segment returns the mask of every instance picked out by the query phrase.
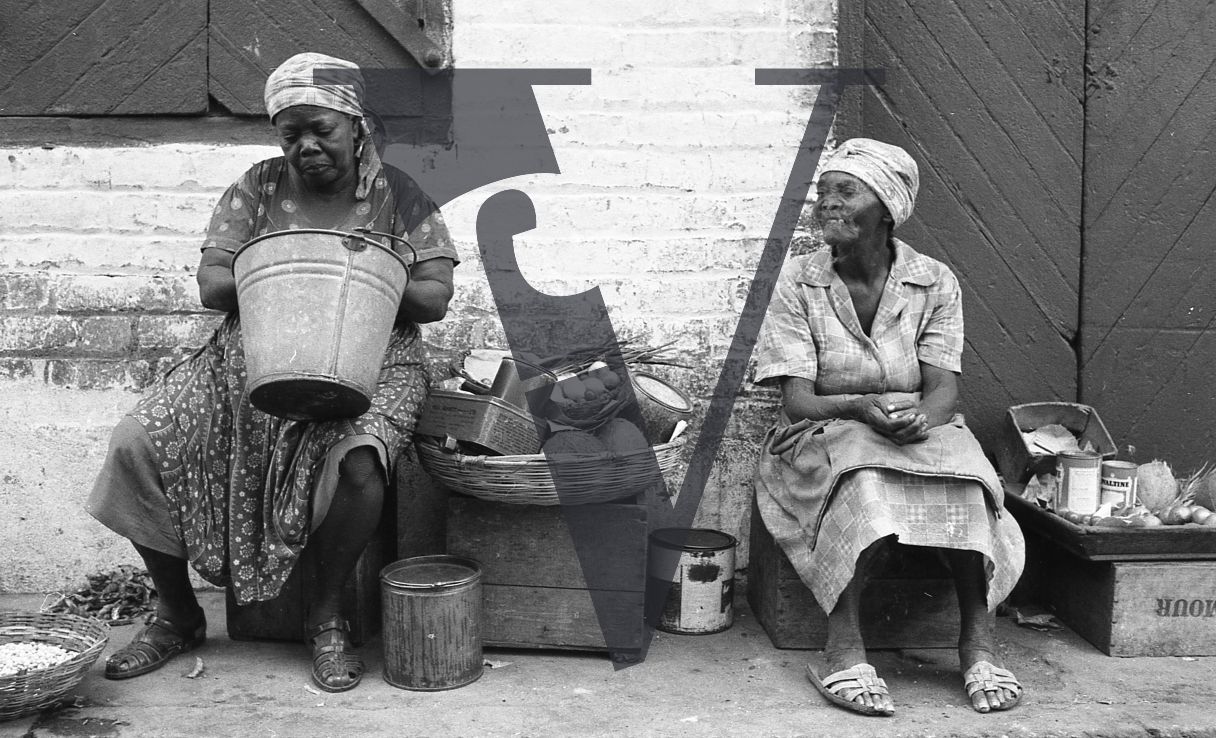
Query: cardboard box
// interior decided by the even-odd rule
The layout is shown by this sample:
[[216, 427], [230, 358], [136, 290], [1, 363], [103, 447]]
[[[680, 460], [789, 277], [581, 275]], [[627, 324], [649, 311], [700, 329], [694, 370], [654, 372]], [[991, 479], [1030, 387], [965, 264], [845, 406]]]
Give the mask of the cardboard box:
[[1087, 441], [1105, 459], [1113, 458], [1118, 450], [1097, 413], [1092, 407], [1083, 404], [1060, 402], [1041, 402], [1012, 406], [1007, 411], [996, 450], [997, 467], [1006, 481], [1024, 483], [1036, 474], [1055, 472], [1056, 456], [1028, 447], [1022, 433], [1050, 424], [1062, 425], [1077, 436], [1082, 448]]
[[[884, 570], [867, 585], [862, 597], [862, 627], [866, 648], [956, 648], [959, 635], [959, 613], [953, 581], [944, 567], [931, 556], [918, 555], [910, 546], [898, 550], [908, 556], [892, 556]], [[759, 511], [753, 502], [748, 572], [747, 599], [757, 619], [765, 629], [775, 647], [793, 649], [822, 649], [826, 643], [827, 627], [826, 615], [762, 522]]]

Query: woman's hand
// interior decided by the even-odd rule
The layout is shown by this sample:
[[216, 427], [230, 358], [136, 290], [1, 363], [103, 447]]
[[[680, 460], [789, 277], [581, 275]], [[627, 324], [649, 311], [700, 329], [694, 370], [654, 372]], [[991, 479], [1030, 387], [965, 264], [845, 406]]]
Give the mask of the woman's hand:
[[876, 394], [864, 396], [858, 399], [858, 410], [856, 419], [868, 425], [881, 435], [901, 446], [922, 441], [928, 437], [929, 425], [927, 416], [922, 412], [918, 403], [905, 395]]

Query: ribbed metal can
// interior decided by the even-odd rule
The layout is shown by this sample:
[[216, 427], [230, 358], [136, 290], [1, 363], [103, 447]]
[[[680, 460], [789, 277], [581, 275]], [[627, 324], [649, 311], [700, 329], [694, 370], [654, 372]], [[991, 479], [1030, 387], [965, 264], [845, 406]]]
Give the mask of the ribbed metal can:
[[391, 685], [410, 690], [433, 691], [452, 689], [471, 683], [482, 675], [483, 661], [481, 637], [482, 607], [481, 565], [471, 559], [445, 555], [410, 557], [386, 566], [381, 572], [383, 629], [384, 680]]

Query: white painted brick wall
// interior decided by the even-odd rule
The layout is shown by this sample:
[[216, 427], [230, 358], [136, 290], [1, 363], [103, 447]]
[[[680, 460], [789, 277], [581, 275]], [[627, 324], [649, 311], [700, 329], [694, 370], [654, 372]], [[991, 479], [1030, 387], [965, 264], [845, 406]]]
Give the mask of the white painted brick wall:
[[[754, 85], [756, 67], [799, 67], [829, 63], [835, 58], [835, 8], [832, 0], [672, 3], [632, 0], [609, 3], [532, 0], [493, 3], [454, 0], [454, 57], [459, 67], [591, 68], [591, 86], [537, 86], [536, 93], [561, 172], [490, 184], [449, 203], [444, 212], [465, 261], [458, 270], [458, 294], [449, 320], [428, 330], [428, 343], [438, 350], [504, 344], [476, 249], [476, 211], [492, 193], [513, 187], [530, 195], [537, 209], [537, 228], [517, 239], [521, 269], [538, 289], [561, 295], [599, 286], [619, 333], [654, 345], [674, 340], [677, 357], [695, 369], [668, 373], [705, 407], [809, 113], [805, 89]], [[278, 153], [272, 146], [217, 146], [183, 142], [169, 145], [110, 148], [0, 148], [0, 556], [0, 591], [41, 591], [65, 585], [64, 576], [132, 560], [128, 547], [95, 524], [79, 509], [103, 457], [109, 429], [168, 354], [203, 340], [219, 318], [198, 308], [194, 276], [200, 238], [218, 194], [252, 162]], [[696, 523], [726, 530], [745, 542], [757, 431], [772, 417], [772, 397], [747, 387]]]

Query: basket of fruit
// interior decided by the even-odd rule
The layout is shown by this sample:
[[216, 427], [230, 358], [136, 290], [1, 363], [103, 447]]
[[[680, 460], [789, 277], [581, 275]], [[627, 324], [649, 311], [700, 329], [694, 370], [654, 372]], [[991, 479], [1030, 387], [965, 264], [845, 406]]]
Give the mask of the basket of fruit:
[[32, 713], [55, 704], [80, 683], [89, 669], [105, 648], [108, 638], [108, 627], [99, 620], [64, 613], [0, 611], [0, 721]]

